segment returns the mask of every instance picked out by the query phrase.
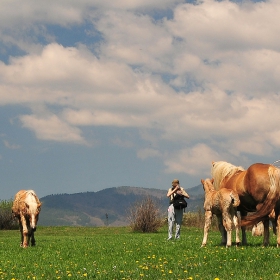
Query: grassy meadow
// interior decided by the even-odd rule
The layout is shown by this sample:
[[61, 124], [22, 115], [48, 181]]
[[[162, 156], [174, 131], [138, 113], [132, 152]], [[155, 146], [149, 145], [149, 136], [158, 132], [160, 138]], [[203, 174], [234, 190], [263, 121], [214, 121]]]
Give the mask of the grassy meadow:
[[232, 247], [227, 249], [219, 245], [220, 241], [219, 231], [210, 231], [207, 247], [200, 248], [203, 235], [202, 229], [185, 227], [182, 228], [181, 241], [167, 241], [167, 227], [161, 228], [159, 232], [146, 234], [140, 233], [132, 233], [128, 227], [117, 228], [59, 227], [39, 227], [35, 234], [37, 246], [24, 249], [19, 246], [20, 235], [18, 230], [6, 231], [0, 231], [0, 279], [20, 280], [27, 279], [151, 279], [155, 280], [162, 279], [208, 279], [212, 280], [243, 279], [280, 279], [280, 248], [276, 248], [276, 238], [271, 233], [271, 245], [266, 248], [262, 247], [262, 237], [254, 237], [248, 232], [249, 247]]

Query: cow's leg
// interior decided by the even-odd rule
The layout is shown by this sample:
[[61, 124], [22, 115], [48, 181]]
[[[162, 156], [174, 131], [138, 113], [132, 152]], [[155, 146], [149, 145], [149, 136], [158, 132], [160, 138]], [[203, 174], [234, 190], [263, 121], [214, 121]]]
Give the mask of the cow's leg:
[[206, 246], [208, 235], [209, 229], [211, 224], [212, 216], [212, 212], [210, 211], [205, 211], [205, 217], [204, 234], [202, 243], [201, 247]]

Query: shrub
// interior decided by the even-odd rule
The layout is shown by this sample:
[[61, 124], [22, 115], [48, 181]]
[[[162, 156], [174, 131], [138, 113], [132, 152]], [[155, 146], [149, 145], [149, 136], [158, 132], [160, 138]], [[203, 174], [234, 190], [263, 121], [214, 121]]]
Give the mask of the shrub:
[[[185, 226], [187, 226], [199, 228], [204, 228], [205, 219], [204, 210], [199, 209], [198, 212], [188, 212], [184, 213], [183, 218], [183, 222], [181, 223]], [[214, 214], [212, 218], [211, 228], [217, 230], [218, 230], [218, 221], [216, 216]]]
[[1, 230], [5, 229], [6, 230], [10, 229], [14, 229], [18, 228], [18, 225], [16, 221], [13, 217], [12, 212], [11, 210], [13, 201], [11, 200], [1, 200], [0, 203], [0, 228]]
[[158, 231], [158, 230], [162, 225], [162, 220], [160, 216], [160, 211], [158, 206], [152, 198], [148, 197], [139, 202], [136, 202], [129, 210], [128, 220], [129, 220], [132, 231], [139, 232], [149, 233]]

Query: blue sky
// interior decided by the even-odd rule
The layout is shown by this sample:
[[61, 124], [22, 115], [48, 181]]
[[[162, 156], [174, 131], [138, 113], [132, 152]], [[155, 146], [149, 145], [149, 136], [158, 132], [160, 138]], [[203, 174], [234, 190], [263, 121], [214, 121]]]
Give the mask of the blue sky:
[[280, 137], [279, 121], [280, 87], [280, 21], [279, 16], [280, 4], [278, 0], [264, 1], [225, 1], [203, 0], [199, 1], [161, 0], [124, 1], [60, 0], [50, 2], [9, 0], [1, 2], [0, 19], [0, 107], [1, 124], [0, 137], [0, 153], [1, 199], [11, 199], [19, 189], [34, 189], [40, 197], [51, 194], [96, 191], [109, 187], [132, 186], [148, 188], [167, 189], [174, 178], [179, 178], [183, 187], [189, 188], [200, 184], [200, 179], [210, 177], [211, 161], [224, 160], [246, 168], [254, 162], [272, 163], [279, 159]]

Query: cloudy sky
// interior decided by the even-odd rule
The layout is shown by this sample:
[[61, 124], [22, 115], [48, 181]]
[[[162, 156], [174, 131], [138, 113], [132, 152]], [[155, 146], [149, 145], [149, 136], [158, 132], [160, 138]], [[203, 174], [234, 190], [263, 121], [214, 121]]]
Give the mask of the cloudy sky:
[[0, 137], [0, 199], [11, 199], [19, 189], [34, 189], [40, 197], [51, 194], [96, 191], [110, 187], [131, 186], [148, 188], [167, 189], [174, 178], [180, 179], [182, 187], [189, 188], [200, 184], [200, 179], [210, 176], [211, 161], [224, 160], [246, 168], [254, 162], [272, 163], [280, 158], [280, 38], [280, 0], [256, 1], [225, 1], [203, 0], [194, 1], [172, 0], [117, 0], [113, 1], [79, 0], [36, 1], [2, 0], [0, 12], [0, 107], [1, 124]]

